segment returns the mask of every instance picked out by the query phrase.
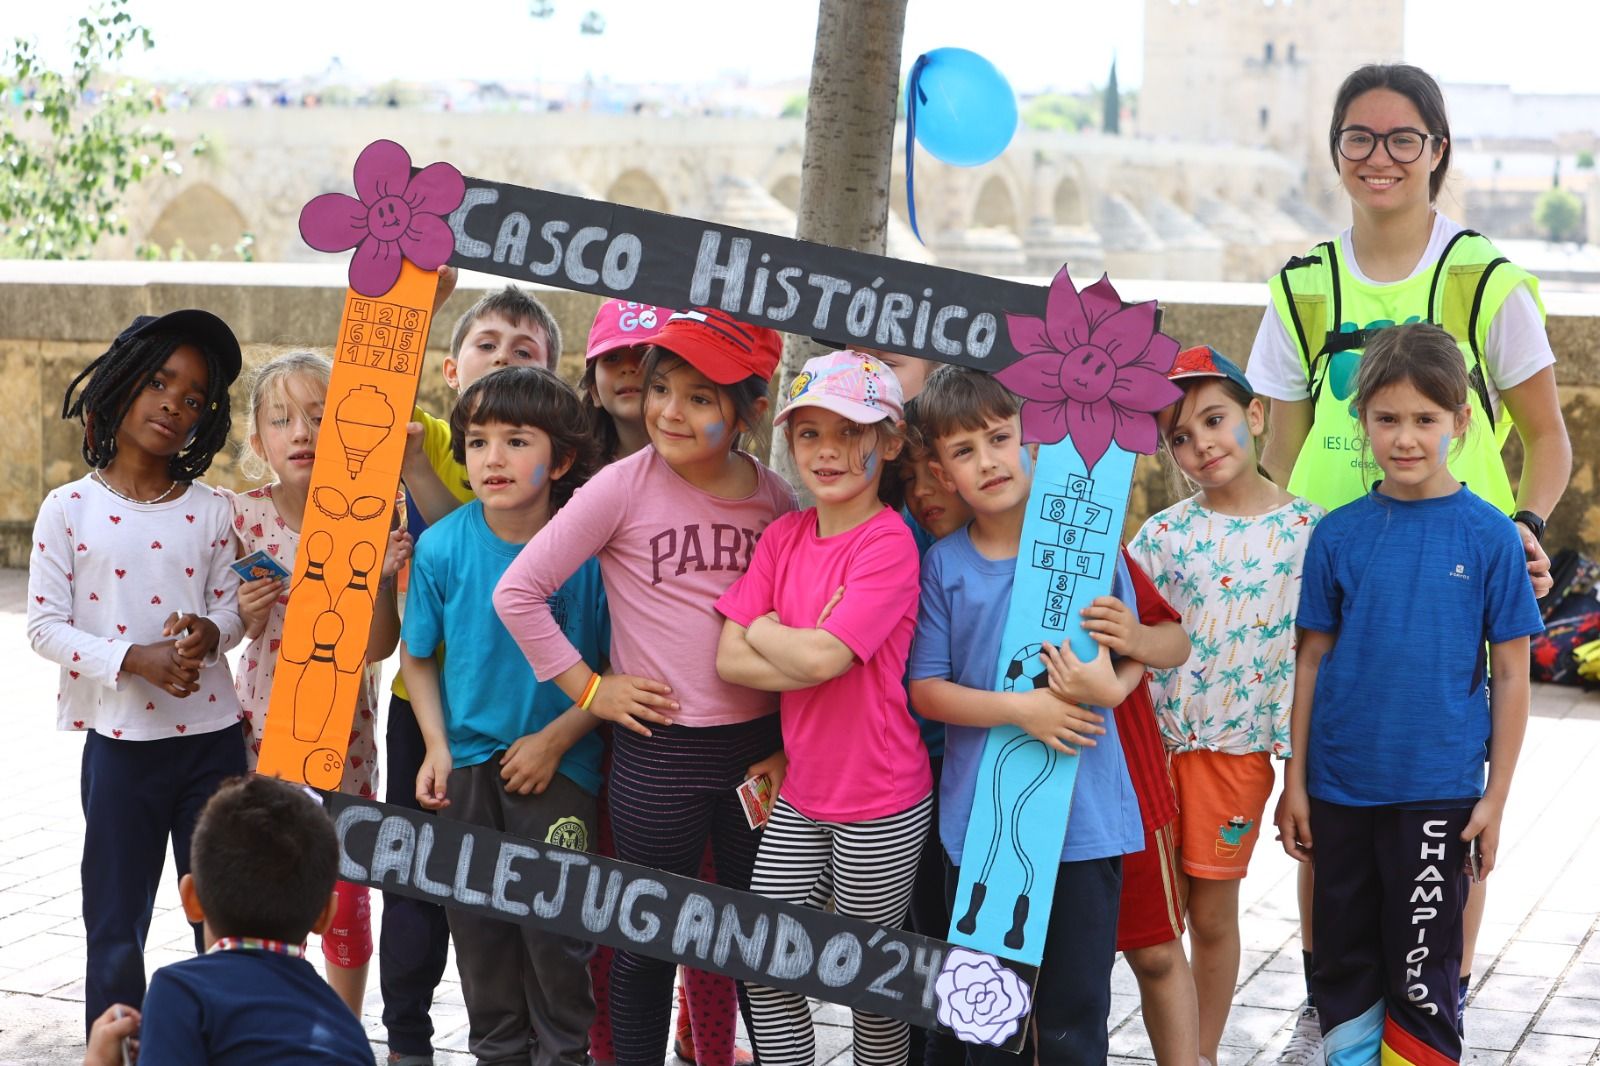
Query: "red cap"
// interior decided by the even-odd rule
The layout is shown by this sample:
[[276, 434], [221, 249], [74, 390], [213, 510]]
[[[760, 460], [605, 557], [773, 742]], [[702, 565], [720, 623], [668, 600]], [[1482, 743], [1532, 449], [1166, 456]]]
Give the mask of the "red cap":
[[776, 331], [738, 321], [719, 309], [702, 307], [673, 313], [655, 335], [653, 343], [681, 357], [716, 384], [731, 385], [753, 375], [770, 380], [781, 358], [782, 340]]

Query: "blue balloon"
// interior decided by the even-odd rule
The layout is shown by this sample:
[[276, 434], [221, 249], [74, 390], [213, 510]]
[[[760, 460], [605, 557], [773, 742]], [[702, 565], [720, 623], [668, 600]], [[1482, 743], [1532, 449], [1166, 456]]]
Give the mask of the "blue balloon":
[[914, 110], [915, 138], [935, 158], [955, 166], [977, 166], [996, 158], [1010, 144], [1019, 123], [1016, 97], [1006, 78], [987, 59], [967, 49], [948, 47], [932, 50], [919, 59], [908, 87], [909, 107]]

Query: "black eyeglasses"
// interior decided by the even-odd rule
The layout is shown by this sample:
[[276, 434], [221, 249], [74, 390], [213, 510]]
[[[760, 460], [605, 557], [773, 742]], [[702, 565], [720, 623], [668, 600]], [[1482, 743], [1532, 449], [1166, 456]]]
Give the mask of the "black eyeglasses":
[[1379, 143], [1383, 144], [1390, 159], [1397, 164], [1409, 164], [1419, 158], [1430, 140], [1442, 139], [1435, 135], [1409, 128], [1400, 128], [1381, 134], [1362, 126], [1349, 126], [1338, 131], [1335, 140], [1340, 155], [1351, 162], [1362, 162], [1370, 158]]

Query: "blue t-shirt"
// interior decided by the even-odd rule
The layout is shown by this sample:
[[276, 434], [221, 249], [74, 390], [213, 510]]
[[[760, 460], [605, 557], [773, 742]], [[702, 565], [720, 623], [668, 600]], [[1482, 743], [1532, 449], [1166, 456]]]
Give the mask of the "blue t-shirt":
[[[912, 709], [910, 713], [919, 726], [920, 734], [931, 758], [942, 758], [944, 754], [945, 734], [945, 723], [924, 718]], [[936, 538], [916, 522], [907, 508], [902, 508], [901, 517], [911, 532], [917, 547], [919, 560], [924, 559], [929, 548], [936, 542]]]
[[308, 961], [266, 951], [233, 950], [210, 953], [164, 966], [153, 974], [142, 1008], [139, 1061], [162, 1066], [280, 1066], [289, 1062], [311, 1066], [372, 1066], [373, 1052], [360, 1022]]
[[[518, 738], [539, 731], [570, 708], [573, 702], [553, 683], [540, 683], [491, 603], [495, 585], [524, 546], [499, 539], [488, 527], [480, 501], [473, 500], [431, 526], [417, 542], [402, 631], [407, 650], [416, 657], [432, 656], [442, 645], [447, 649], [439, 674], [449, 749], [456, 768], [479, 764], [507, 748]], [[555, 619], [586, 663], [598, 670], [611, 637], [600, 565], [591, 557], [567, 580], [550, 601]], [[558, 770], [592, 795], [599, 790], [602, 740], [593, 731], [572, 747], [562, 759]]]
[[1307, 770], [1308, 793], [1330, 803], [1365, 806], [1468, 800], [1481, 795], [1490, 724], [1485, 642], [1498, 643], [1542, 632], [1543, 626], [1531, 589], [1521, 539], [1505, 515], [1463, 487], [1449, 496], [1409, 502], [1373, 492], [1328, 514], [1313, 532], [1304, 562], [1297, 626], [1335, 636], [1335, 644], [1320, 664], [1315, 687]]
[[[924, 558], [920, 614], [910, 661], [911, 679], [942, 678], [971, 689], [994, 690], [999, 647], [1013, 583], [1015, 559], [990, 560], [976, 550], [965, 527], [936, 542]], [[1105, 719], [1106, 734], [1096, 737], [1096, 747], [1082, 749], [1061, 861], [1073, 862], [1142, 851], [1145, 832], [1117, 732], [1114, 713], [1104, 708], [1095, 708]], [[940, 790], [940, 839], [953, 862], [959, 866], [987, 729], [947, 724], [944, 762]], [[1111, 593], [1131, 604], [1135, 598], [1123, 563], [1119, 562]]]

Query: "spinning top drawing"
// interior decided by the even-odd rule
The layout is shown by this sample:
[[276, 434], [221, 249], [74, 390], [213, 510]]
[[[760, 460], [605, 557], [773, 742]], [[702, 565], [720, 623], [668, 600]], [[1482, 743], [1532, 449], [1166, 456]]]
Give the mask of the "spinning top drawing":
[[350, 391], [338, 404], [334, 416], [335, 427], [347, 456], [347, 469], [352, 479], [358, 477], [369, 454], [389, 433], [396, 421], [396, 415], [384, 394], [371, 384], [364, 384]]

